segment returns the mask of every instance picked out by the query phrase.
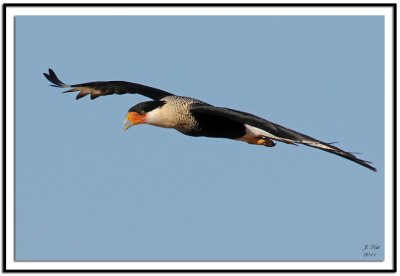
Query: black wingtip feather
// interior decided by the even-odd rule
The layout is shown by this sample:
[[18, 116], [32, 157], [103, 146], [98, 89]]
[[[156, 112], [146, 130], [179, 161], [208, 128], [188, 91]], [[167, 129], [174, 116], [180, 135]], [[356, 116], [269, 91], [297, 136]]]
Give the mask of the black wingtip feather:
[[344, 158], [352, 161], [371, 170], [375, 172], [377, 172], [377, 169], [371, 165], [369, 164], [373, 164], [372, 162], [364, 160], [358, 158], [354, 155], [349, 152], [346, 152], [342, 150], [335, 147], [336, 150], [330, 149], [329, 150], [327, 149], [320, 148], [321, 150], [335, 154]]
[[88, 95], [89, 94], [78, 93], [76, 96], [76, 100], [78, 100]]
[[101, 95], [91, 94], [90, 95], [90, 99], [93, 100], [99, 97]]
[[59, 80], [57, 76], [53, 70], [51, 69], [49, 69], [49, 74], [45, 73], [42, 74], [54, 85], [50, 85], [55, 87], [64, 88], [68, 87], [70, 86], [66, 84]]
[[[335, 154], [339, 155], [343, 157], [369, 169], [375, 172], [377, 172], [377, 169], [370, 164], [374, 164], [371, 162], [366, 160], [360, 159], [356, 156], [354, 155], [358, 154], [362, 154], [361, 153], [347, 152], [341, 150], [341, 152]], [[333, 151], [332, 153], [334, 153]]]
[[371, 165], [369, 165], [374, 163], [368, 161], [357, 159], [361, 162], [355, 161], [355, 162], [375, 172], [379, 171], [374, 167]]
[[375, 172], [377, 172], [377, 169], [371, 165], [369, 164], [373, 164], [372, 162], [364, 160], [358, 159], [354, 160], [351, 160], [371, 170]]
[[48, 80], [51, 82], [52, 82], [50, 75], [46, 73], [43, 73], [43, 74], [46, 78]]

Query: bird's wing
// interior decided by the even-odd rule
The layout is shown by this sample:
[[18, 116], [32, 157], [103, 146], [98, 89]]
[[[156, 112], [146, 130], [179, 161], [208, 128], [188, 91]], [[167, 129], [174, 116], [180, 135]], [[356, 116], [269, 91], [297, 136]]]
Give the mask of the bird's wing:
[[60, 81], [52, 69], [49, 69], [49, 73], [44, 73], [44, 75], [53, 85], [51, 86], [62, 88], [72, 88], [64, 92], [75, 92], [79, 91], [76, 97], [77, 100], [85, 96], [90, 94], [90, 97], [92, 100], [100, 96], [104, 96], [108, 95], [117, 94], [119, 95], [128, 93], [133, 94], [140, 94], [144, 96], [148, 97], [154, 100], [159, 100], [165, 96], [174, 95], [170, 93], [159, 89], [158, 89], [140, 84], [123, 81], [101, 81], [82, 83], [80, 84], [68, 85]]
[[318, 140], [311, 137], [261, 118], [249, 113], [239, 111], [231, 109], [199, 104], [194, 104], [191, 108], [191, 112], [196, 113], [206, 113], [231, 119], [243, 123], [249, 130], [260, 130], [259, 133], [270, 139], [291, 144], [302, 144], [329, 152], [350, 160], [370, 169], [376, 172], [376, 168], [370, 165], [371, 162], [359, 159], [354, 155], [330, 144]]

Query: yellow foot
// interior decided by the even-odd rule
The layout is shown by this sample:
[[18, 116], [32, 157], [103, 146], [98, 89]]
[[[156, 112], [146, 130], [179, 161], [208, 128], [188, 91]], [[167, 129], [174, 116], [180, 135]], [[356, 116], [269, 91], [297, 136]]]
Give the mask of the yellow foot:
[[275, 144], [272, 140], [264, 138], [265, 139], [259, 139], [257, 142], [257, 144], [266, 146], [267, 147], [274, 147], [275, 145]]
[[260, 138], [258, 137], [253, 137], [255, 138], [250, 141], [246, 141], [250, 144], [259, 145], [263, 145], [269, 147], [274, 147], [275, 145], [275, 143], [271, 140], [265, 137]]

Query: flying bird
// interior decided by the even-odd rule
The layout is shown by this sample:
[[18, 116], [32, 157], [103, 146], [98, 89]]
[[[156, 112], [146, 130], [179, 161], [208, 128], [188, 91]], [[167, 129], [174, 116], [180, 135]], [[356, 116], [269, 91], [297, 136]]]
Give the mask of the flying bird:
[[159, 89], [136, 83], [121, 81], [99, 81], [68, 85], [59, 80], [53, 70], [49, 68], [49, 73], [43, 75], [56, 87], [70, 89], [62, 93], [73, 92], [78, 92], [76, 99], [89, 95], [92, 100], [98, 97], [115, 94], [140, 94], [153, 100], [137, 104], [130, 108], [125, 118], [124, 125], [125, 130], [134, 125], [145, 124], [166, 128], [172, 128], [186, 135], [197, 137], [203, 136], [207, 137], [231, 139], [246, 142], [250, 144], [272, 147], [278, 142], [295, 145], [302, 144], [332, 153], [357, 163], [373, 171], [378, 171], [371, 164], [371, 162], [359, 159], [353, 153], [345, 151], [332, 145], [334, 143], [327, 143], [261, 118], [252, 114], [228, 108], [217, 107], [193, 98], [175, 95]]

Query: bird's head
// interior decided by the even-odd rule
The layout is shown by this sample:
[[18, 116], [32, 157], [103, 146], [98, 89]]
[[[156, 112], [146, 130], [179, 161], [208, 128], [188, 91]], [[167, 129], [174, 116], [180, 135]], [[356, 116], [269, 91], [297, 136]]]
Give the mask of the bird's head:
[[165, 101], [150, 101], [146, 102], [143, 102], [136, 105], [129, 109], [129, 110], [124, 122], [124, 130], [126, 130], [130, 127], [134, 125], [142, 124], [146, 124], [150, 122], [150, 117], [154, 117], [155, 116], [150, 116], [157, 113], [158, 109], [162, 107], [165, 103]]

